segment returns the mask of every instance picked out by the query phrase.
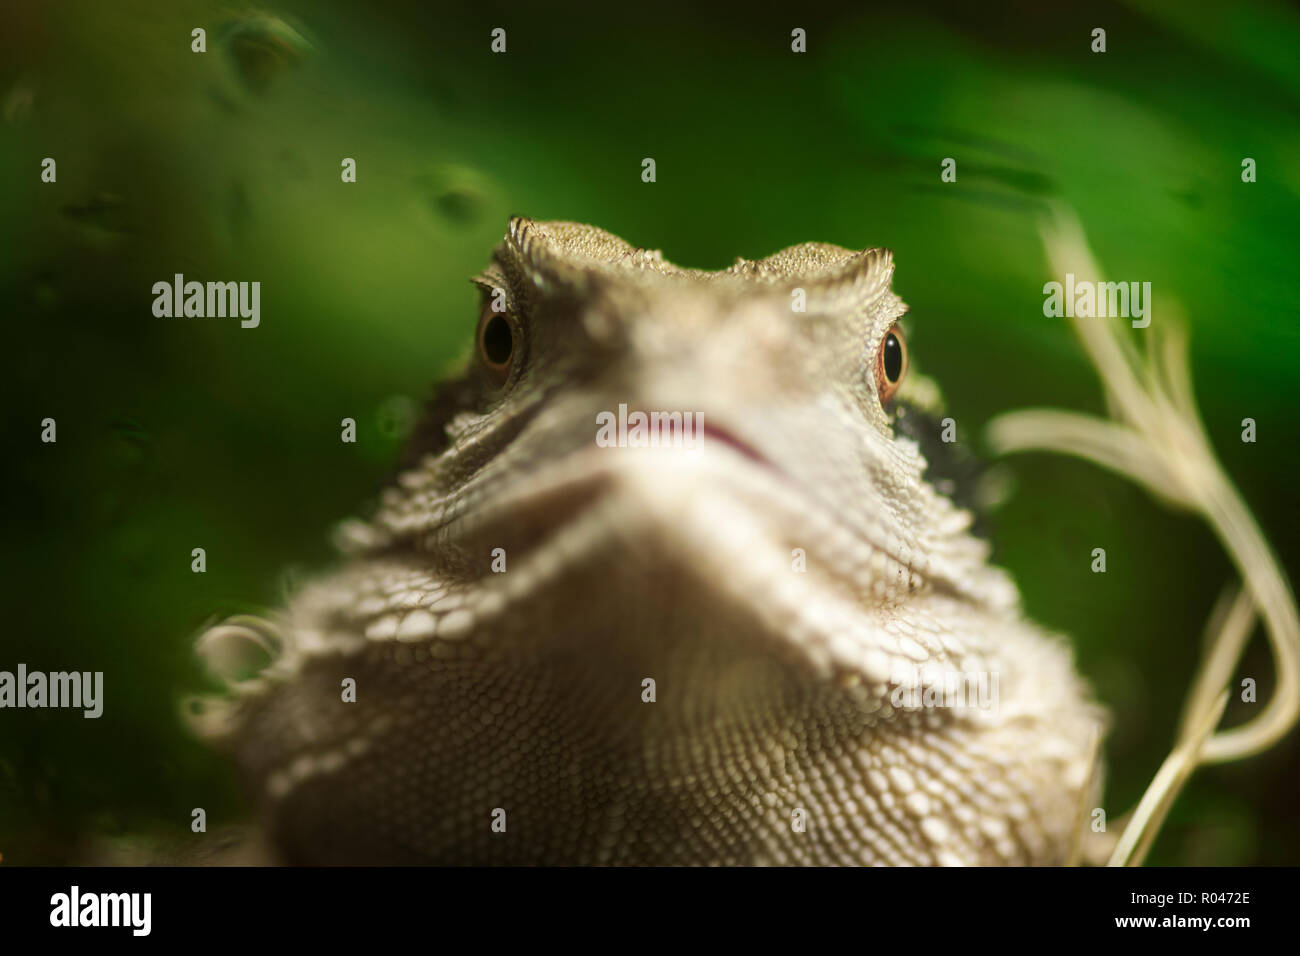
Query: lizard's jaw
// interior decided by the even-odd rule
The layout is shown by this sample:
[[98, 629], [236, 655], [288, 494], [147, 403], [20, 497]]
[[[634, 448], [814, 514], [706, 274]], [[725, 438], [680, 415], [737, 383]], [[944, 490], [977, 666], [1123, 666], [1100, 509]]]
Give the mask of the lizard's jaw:
[[[657, 594], [644, 601], [649, 581], [670, 582], [669, 590], [684, 588], [718, 609], [733, 608], [759, 650], [777, 655], [811, 676], [843, 683], [888, 681], [897, 662], [876, 650], [878, 620], [865, 612], [899, 604], [924, 583], [918, 573], [881, 548], [865, 540], [792, 477], [730, 431], [710, 425], [695, 448], [605, 448], [589, 445], [556, 460], [447, 525], [424, 543], [429, 555], [479, 555], [484, 565], [497, 548], [506, 556], [505, 573], [478, 575], [476, 585], [502, 597], [492, 605], [513, 608], [524, 617], [537, 613], [536, 603], [544, 593], [574, 587], [627, 588], [626, 605], [654, 614]], [[607, 574], [607, 582], [583, 577], [592, 565], [640, 567], [642, 577]]]

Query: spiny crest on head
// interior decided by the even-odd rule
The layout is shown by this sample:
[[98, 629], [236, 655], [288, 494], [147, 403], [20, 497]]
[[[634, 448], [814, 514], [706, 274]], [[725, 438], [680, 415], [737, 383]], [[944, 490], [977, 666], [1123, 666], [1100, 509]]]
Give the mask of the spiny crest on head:
[[602, 229], [574, 222], [560, 221], [540, 222], [523, 217], [512, 217], [505, 240], [495, 257], [507, 271], [521, 273], [536, 284], [544, 286], [549, 282], [571, 285], [602, 276], [621, 278], [646, 270], [662, 276], [678, 275], [685, 271], [665, 261], [659, 251], [634, 247], [622, 239]]
[[791, 246], [759, 260], [740, 260], [723, 270], [704, 270], [681, 267], [663, 258], [661, 251], [635, 247], [621, 238], [596, 227], [568, 221], [537, 221], [523, 217], [511, 218], [506, 239], [497, 252], [497, 261], [510, 274], [521, 273], [542, 288], [551, 283], [571, 286], [602, 278], [626, 281], [676, 279], [716, 283], [720, 285], [757, 284], [782, 289], [805, 288], [810, 297], [830, 308], [872, 300], [888, 291], [893, 269], [892, 253], [883, 247], [857, 251], [826, 243], [809, 242]]
[[876, 247], [858, 251], [827, 243], [809, 242], [788, 247], [757, 261], [740, 260], [727, 271], [786, 288], [803, 287], [809, 295], [809, 307], [827, 311], [859, 308], [889, 293], [894, 267], [891, 250]]

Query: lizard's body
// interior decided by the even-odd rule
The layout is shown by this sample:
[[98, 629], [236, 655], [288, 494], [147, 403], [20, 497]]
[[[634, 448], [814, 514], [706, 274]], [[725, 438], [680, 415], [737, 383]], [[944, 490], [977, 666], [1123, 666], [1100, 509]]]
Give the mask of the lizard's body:
[[[899, 385], [879, 358], [905, 306], [890, 290], [890, 254], [810, 243], [718, 273], [683, 270], [593, 227], [517, 220], [478, 285], [507, 312], [483, 312], [476, 356], [463, 378], [442, 389], [407, 469], [370, 522], [350, 526], [347, 563], [336, 573], [307, 586], [260, 636], [228, 624], [208, 635], [205, 651], [256, 637], [274, 646], [276, 660], [205, 716], [205, 728], [229, 741], [266, 808], [271, 834], [287, 860], [312, 862], [709, 863], [1063, 863], [1076, 840], [1101, 722], [1060, 643], [1021, 618], [1013, 584], [985, 563], [987, 547], [969, 534], [970, 515], [932, 488], [915, 441], [896, 433], [894, 406], [880, 400]], [[597, 414], [632, 409], [703, 414], [700, 448], [598, 448]], [[918, 668], [996, 687], [996, 707], [956, 709], [896, 696], [918, 679]], [[344, 679], [356, 679], [356, 702], [342, 700]], [[806, 294], [806, 312], [792, 310], [795, 287]]]

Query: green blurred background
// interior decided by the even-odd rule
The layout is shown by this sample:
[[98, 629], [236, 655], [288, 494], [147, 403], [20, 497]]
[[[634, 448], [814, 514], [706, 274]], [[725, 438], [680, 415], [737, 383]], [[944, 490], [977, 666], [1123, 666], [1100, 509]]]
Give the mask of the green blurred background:
[[[1156, 306], [1176, 298], [1188, 312], [1199, 401], [1215, 445], [1289, 570], [1300, 554], [1295, 504], [1300, 215], [1300, 12], [1281, 3], [847, 4], [700, 9], [693, 3], [557, 5], [475, 4], [472, 12], [417, 0], [282, 2], [264, 8], [196, 0], [55, 3], [11, 0], [0, 14], [0, 295], [5, 317], [4, 615], [0, 668], [104, 670], [106, 715], [92, 722], [71, 711], [0, 711], [0, 851], [6, 863], [81, 861], [102, 838], [187, 834], [191, 807], [206, 807], [212, 829], [248, 814], [226, 764], [188, 737], [177, 720], [179, 698], [206, 685], [191, 656], [191, 634], [212, 615], [275, 605], [289, 578], [330, 561], [329, 528], [373, 499], [397, 458], [409, 409], [462, 352], [475, 320], [470, 283], [513, 213], [594, 223], [689, 266], [719, 267], [808, 239], [895, 250], [897, 289], [912, 307], [914, 360], [942, 385], [963, 439], [975, 444], [991, 415], [1032, 404], [1102, 412], [1097, 383], [1063, 320], [1044, 319], [1042, 284], [1050, 279], [1034, 217], [1046, 197], [1073, 204], [1111, 278], [1152, 281]], [[1015, 572], [1031, 616], [1074, 637], [1083, 669], [1113, 711], [1106, 807], [1112, 819], [1133, 805], [1168, 749], [1211, 606], [1234, 572], [1202, 523], [1161, 509], [1127, 482], [1075, 460], [1038, 455], [1007, 460], [1016, 493], [993, 517], [998, 561]], [[1300, 863], [1300, 823], [1294, 813], [1296, 734], [1261, 758], [1199, 772], [1175, 808], [1150, 863]], [[151, 286], [179, 271], [194, 279], [262, 282], [262, 326], [244, 331], [235, 319], [155, 319]], [[1273, 673], [1258, 635], [1241, 669], [1270, 697]], [[359, 421], [357, 445], [339, 442], [339, 419]], [[1107, 548], [1108, 574], [1089, 573], [1091, 548]], [[191, 548], [207, 548], [207, 574], [190, 573]], [[507, 29], [507, 54], [489, 52], [491, 28]], [[790, 53], [791, 28], [807, 29], [808, 53]], [[957, 183], [940, 184], [940, 159], [957, 159]], [[358, 183], [340, 183], [341, 158], [357, 159]], [[57, 419], [58, 444], [39, 442], [39, 422]], [[1239, 441], [1241, 418], [1258, 421], [1258, 443]], [[208, 29], [208, 53], [191, 53], [192, 28]], [[1092, 28], [1106, 28], [1108, 52], [1090, 53]], [[39, 181], [45, 156], [57, 159], [57, 184]], [[1258, 161], [1258, 183], [1240, 181], [1245, 156]], [[642, 158], [657, 160], [657, 183], [640, 181]]]

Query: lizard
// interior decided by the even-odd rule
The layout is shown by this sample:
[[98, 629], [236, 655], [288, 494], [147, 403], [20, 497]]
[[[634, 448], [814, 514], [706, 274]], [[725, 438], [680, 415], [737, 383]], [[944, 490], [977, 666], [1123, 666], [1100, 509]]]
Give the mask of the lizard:
[[[1067, 641], [1026, 619], [1011, 575], [989, 563], [989, 543], [972, 532], [973, 513], [937, 475], [942, 443], [923, 449], [919, 433], [938, 386], [910, 369], [904, 303], [893, 291], [893, 253], [811, 242], [715, 271], [684, 268], [591, 225], [515, 217], [476, 283], [482, 298], [471, 353], [458, 373], [435, 390], [401, 468], [368, 518], [339, 525], [340, 561], [265, 617], [219, 622], [198, 638], [199, 654], [228, 686], [196, 700], [192, 720], [202, 734], [231, 752], [258, 805], [277, 860], [290, 863], [897, 865], [1061, 864], [1071, 860], [1098, 784], [1097, 746], [1107, 718], [1076, 669]], [[696, 416], [697, 443], [602, 447], [596, 422], [618, 407]], [[671, 416], [668, 438], [689, 437]], [[978, 685], [979, 701], [950, 692]]]

